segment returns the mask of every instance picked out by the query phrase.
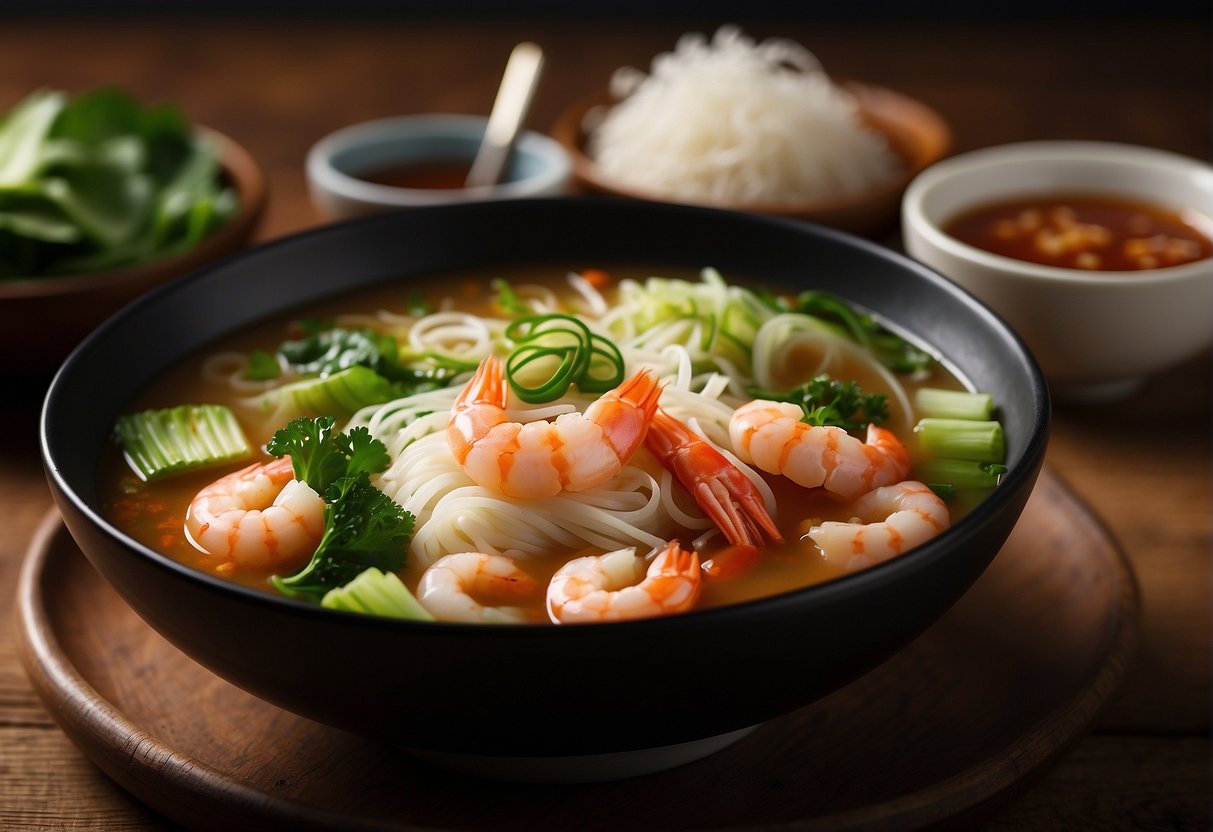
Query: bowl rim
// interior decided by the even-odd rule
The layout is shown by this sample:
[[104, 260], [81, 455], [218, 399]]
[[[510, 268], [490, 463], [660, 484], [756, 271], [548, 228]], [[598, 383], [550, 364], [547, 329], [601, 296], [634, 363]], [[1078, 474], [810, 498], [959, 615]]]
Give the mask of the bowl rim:
[[[1127, 288], [1162, 285], [1207, 277], [1213, 269], [1213, 257], [1165, 267], [1126, 271], [1085, 270], [1043, 265], [987, 251], [959, 240], [943, 231], [939, 223], [928, 217], [923, 205], [935, 189], [965, 179], [979, 183], [991, 170], [1038, 164], [1077, 162], [1108, 165], [1113, 169], [1154, 169], [1196, 176], [1205, 183], [1213, 207], [1213, 165], [1173, 152], [1150, 147], [1100, 140], [1033, 140], [985, 147], [950, 157], [928, 167], [909, 183], [902, 201], [903, 225], [918, 234], [924, 242], [952, 256], [1009, 276], [1030, 281]], [[999, 198], [974, 189], [971, 205]], [[1213, 212], [1200, 207], [1194, 207], [1210, 221], [1213, 229]], [[1149, 197], [1149, 202], [1161, 202], [1157, 198]]]
[[313, 186], [348, 200], [385, 207], [409, 207], [424, 204], [444, 204], [488, 197], [509, 198], [560, 187], [572, 177], [573, 163], [565, 149], [550, 137], [531, 129], [520, 131], [515, 149], [541, 159], [541, 169], [536, 175], [497, 184], [446, 190], [400, 187], [371, 182], [346, 173], [332, 162], [339, 153], [371, 143], [382, 137], [430, 137], [453, 135], [465, 138], [473, 134], [483, 135], [488, 122], [487, 116], [461, 113], [417, 113], [369, 120], [345, 126], [322, 137], [309, 148], [305, 163], [306, 176]]
[[258, 162], [245, 147], [226, 134], [204, 125], [194, 125], [195, 135], [217, 146], [220, 170], [229, 180], [239, 199], [236, 213], [193, 247], [177, 254], [148, 261], [95, 272], [0, 280], [0, 300], [59, 296], [95, 289], [108, 289], [193, 269], [216, 257], [237, 239], [250, 233], [263, 213], [267, 201], [268, 189], [266, 174]]
[[[1021, 491], [1034, 482], [1043, 462], [1051, 419], [1051, 401], [1042, 370], [1025, 343], [1004, 319], [967, 290], [923, 264], [879, 244], [836, 229], [780, 217], [770, 217], [707, 207], [664, 203], [640, 203], [580, 197], [553, 197], [456, 203], [425, 208], [428, 214], [524, 209], [537, 209], [546, 204], [557, 210], [595, 204], [616, 210], [688, 215], [705, 214], [730, 217], [730, 222], [763, 224], [783, 228], [781, 233], [808, 234], [826, 238], [831, 243], [858, 247], [869, 254], [915, 272], [941, 290], [954, 295], [1010, 343], [1027, 372], [1034, 397], [1032, 427], [1018, 461], [997, 488], [943, 534], [915, 548], [912, 557], [898, 557], [828, 581], [746, 601], [670, 616], [613, 622], [593, 622], [567, 628], [544, 623], [488, 627], [481, 624], [404, 620], [329, 609], [230, 582], [186, 565], [135, 540], [107, 520], [72, 487], [56, 463], [50, 427], [59, 389], [95, 341], [102, 340], [138, 311], [207, 278], [236, 258], [211, 263], [184, 277], [145, 294], [99, 326], [82, 341], [54, 375], [45, 393], [38, 426], [40, 455], [53, 491], [61, 495], [98, 530], [150, 564], [211, 593], [229, 596], [285, 615], [313, 618], [362, 627], [384, 627], [393, 630], [460, 639], [473, 634], [493, 634], [492, 638], [579, 638], [578, 633], [607, 631], [621, 634], [690, 626], [699, 620], [723, 623], [757, 614], [776, 615], [812, 600], [826, 604], [929, 567], [952, 548], [951, 542], [974, 536], [985, 522], [1018, 499]], [[344, 234], [347, 228], [393, 223], [414, 212], [387, 212], [321, 225], [247, 248], [239, 256], [262, 254], [303, 241]]]
[[[889, 148], [904, 166], [886, 181], [876, 183], [858, 192], [835, 197], [822, 197], [786, 203], [753, 203], [726, 205], [690, 201], [621, 184], [604, 175], [584, 150], [587, 135], [584, 125], [585, 116], [595, 108], [620, 103], [605, 89], [589, 94], [574, 102], [560, 113], [552, 129], [552, 135], [566, 150], [572, 159], [574, 175], [593, 188], [602, 192], [641, 200], [757, 213], [777, 217], [790, 217], [839, 213], [864, 207], [880, 199], [902, 191], [914, 177], [947, 154], [953, 140], [951, 127], [939, 112], [920, 100], [883, 86], [839, 78], [835, 83], [854, 97], [861, 117], [866, 119], [865, 112], [877, 111], [878, 102], [893, 102], [899, 106], [912, 109], [935, 136], [936, 146], [926, 159], [910, 159], [894, 147]], [[871, 129], [887, 138], [889, 131], [869, 123]]]

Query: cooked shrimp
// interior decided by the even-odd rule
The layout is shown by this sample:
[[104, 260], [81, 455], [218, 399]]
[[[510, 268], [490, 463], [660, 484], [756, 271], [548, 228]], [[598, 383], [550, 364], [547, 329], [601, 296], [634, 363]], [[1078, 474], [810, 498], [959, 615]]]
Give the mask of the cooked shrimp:
[[521, 600], [538, 593], [539, 584], [507, 557], [474, 552], [447, 555], [434, 562], [423, 574], [418, 586], [417, 595], [419, 601], [437, 620], [473, 623], [525, 623], [531, 620], [524, 610], [516, 607], [485, 605], [482, 600]]
[[682, 549], [677, 540], [671, 540], [646, 569], [642, 558], [631, 547], [603, 555], [578, 558], [567, 563], [555, 573], [546, 592], [549, 617], [556, 623], [577, 623], [626, 620], [671, 615], [691, 610], [699, 598], [702, 586], [698, 555]]
[[222, 560], [213, 567], [216, 572], [229, 573], [241, 568], [259, 568], [287, 566], [306, 559], [315, 551], [323, 533], [325, 504], [323, 498], [305, 483], [294, 479], [291, 458], [284, 457], [267, 463], [257, 463], [222, 477], [199, 491], [188, 507], [185, 522], [187, 537], [195, 546]]
[[827, 521], [811, 527], [805, 535], [818, 545], [826, 559], [849, 570], [856, 570], [889, 559], [933, 538], [948, 527], [950, 520], [946, 504], [928, 487], [919, 481], [906, 481], [898, 484], [878, 488], [859, 498], [852, 506], [853, 522]]
[[673, 416], [659, 408], [653, 417], [645, 441], [647, 447], [693, 496], [700, 507], [733, 545], [761, 546], [763, 542], [763, 531], [774, 543], [782, 540], [757, 488], [739, 469], [714, 447]]
[[812, 426], [802, 422], [803, 408], [793, 403], [756, 400], [737, 408], [730, 420], [730, 437], [734, 451], [742, 460], [770, 473], [780, 474], [805, 487], [823, 487], [830, 493], [845, 499], [853, 499], [876, 488], [901, 481], [910, 470], [908, 451], [892, 432], [874, 425], [869, 425], [866, 444], [838, 427]]
[[584, 491], [607, 481], [617, 474], [641, 445], [661, 391], [656, 379], [644, 369], [592, 403], [584, 413], [560, 414], [554, 421], [510, 422], [505, 413], [508, 391], [504, 376], [502, 360], [492, 356], [485, 359], [455, 402], [448, 428], [448, 443], [457, 462], [478, 485], [512, 497], [533, 498], [554, 496], [564, 491]]

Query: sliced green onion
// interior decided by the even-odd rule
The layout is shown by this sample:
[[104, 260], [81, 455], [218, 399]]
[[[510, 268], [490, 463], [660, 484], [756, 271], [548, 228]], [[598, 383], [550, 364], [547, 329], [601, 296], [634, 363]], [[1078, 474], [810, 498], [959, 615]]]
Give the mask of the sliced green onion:
[[[506, 376], [511, 388], [520, 399], [529, 403], [543, 403], [552, 401], [565, 394], [573, 383], [583, 392], [603, 393], [617, 386], [624, 380], [624, 361], [618, 347], [611, 341], [591, 331], [585, 323], [570, 315], [551, 313], [524, 317], [510, 323], [504, 335], [516, 344], [506, 362]], [[527, 385], [520, 376], [528, 366], [545, 359], [556, 364], [536, 385]]]
[[982, 462], [1002, 462], [1005, 458], [1005, 435], [1001, 424], [997, 421], [980, 421], [956, 419], [924, 418], [914, 428], [920, 447], [927, 457], [949, 458]]
[[435, 617], [427, 611], [394, 573], [381, 571], [371, 566], [342, 587], [329, 590], [320, 601], [324, 608], [402, 619], [433, 621]]
[[240, 461], [251, 456], [252, 449], [232, 411], [223, 405], [204, 404], [145, 411], [120, 417], [116, 424], [116, 432], [130, 467], [144, 480], [154, 480], [182, 472]]
[[995, 403], [990, 393], [974, 393], [963, 391], [934, 388], [920, 388], [915, 394], [915, 408], [921, 417], [932, 418], [944, 418], [982, 421], [991, 420]]

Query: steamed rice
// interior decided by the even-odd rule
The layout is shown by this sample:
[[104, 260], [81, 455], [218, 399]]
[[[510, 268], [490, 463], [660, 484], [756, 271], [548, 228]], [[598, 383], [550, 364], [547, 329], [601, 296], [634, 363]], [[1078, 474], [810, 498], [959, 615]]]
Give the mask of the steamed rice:
[[882, 136], [862, 125], [854, 98], [831, 82], [812, 53], [794, 42], [772, 39], [757, 44], [734, 27], [722, 27], [710, 42], [700, 34], [683, 35], [672, 52], [655, 57], [650, 75], [629, 67], [617, 71], [611, 81], [612, 96], [620, 100], [589, 132], [586, 151], [606, 176], [622, 184], [677, 201], [722, 205], [776, 205], [857, 193], [895, 175], [901, 164]]

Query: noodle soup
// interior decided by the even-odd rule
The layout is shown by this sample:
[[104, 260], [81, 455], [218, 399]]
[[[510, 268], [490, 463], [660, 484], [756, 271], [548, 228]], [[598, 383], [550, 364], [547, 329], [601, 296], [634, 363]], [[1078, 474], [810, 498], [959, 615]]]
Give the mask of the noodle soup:
[[[625, 267], [608, 272], [539, 267], [446, 275], [414, 288], [386, 287], [262, 324], [183, 362], [128, 407], [125, 456], [117, 446], [104, 468], [105, 513], [135, 539], [192, 567], [253, 587], [335, 607], [407, 617], [532, 623], [641, 617], [737, 603], [827, 581], [901, 554], [952, 524], [998, 483], [1002, 433], [987, 397], [966, 390], [938, 355], [836, 297], [810, 292], [794, 296], [731, 285], [713, 271], [654, 278]], [[306, 449], [323, 433], [361, 456], [360, 436], [384, 450], [382, 464], [363, 470], [376, 493], [359, 499], [401, 527], [385, 533], [389, 520], [352, 532], [322, 564], [314, 552], [341, 536], [343, 501], [356, 491], [353, 474], [302, 498], [252, 497], [245, 493], [291, 477], [290, 463], [270, 470], [285, 427], [302, 420], [312, 432], [292, 447]], [[131, 442], [144, 414], [176, 414], [184, 404], [222, 407], [242, 433], [246, 450], [225, 463], [203, 458], [180, 472], [139, 471]], [[490, 429], [452, 427], [495, 360], [504, 373], [505, 405], [477, 403], [473, 421], [489, 413]], [[284, 516], [313, 540], [292, 555], [288, 529], [270, 516]], [[618, 450], [622, 420], [635, 417], [644, 425], [628, 449]], [[386, 592], [405, 601], [379, 610], [380, 579], [388, 573], [401, 579]], [[651, 570], [667, 547], [679, 554], [681, 565], [658, 577]], [[601, 474], [574, 457], [583, 446], [607, 459]], [[390, 541], [396, 555], [367, 554], [371, 538]], [[635, 379], [652, 388], [647, 405], [627, 387]], [[524, 423], [508, 448], [491, 437]], [[703, 494], [724, 491], [719, 518]], [[215, 481], [227, 482], [204, 508], [200, 500]], [[536, 483], [548, 475], [561, 481], [552, 494]], [[783, 431], [779, 452], [770, 452], [771, 432]], [[978, 451], [957, 436], [983, 435]], [[334, 417], [327, 434], [310, 420]], [[301, 479], [299, 453], [290, 454], [295, 479]], [[257, 481], [235, 473], [256, 465]], [[454, 565], [448, 555], [478, 553]]]

